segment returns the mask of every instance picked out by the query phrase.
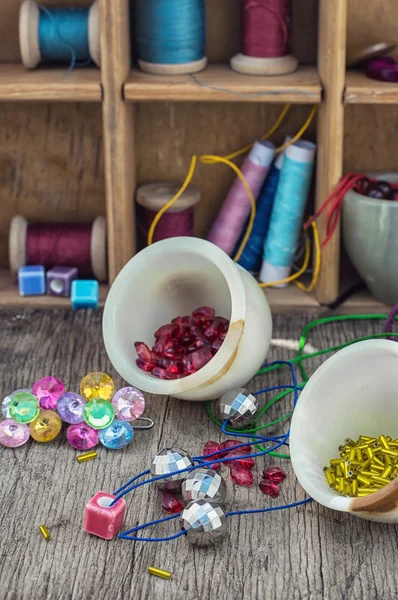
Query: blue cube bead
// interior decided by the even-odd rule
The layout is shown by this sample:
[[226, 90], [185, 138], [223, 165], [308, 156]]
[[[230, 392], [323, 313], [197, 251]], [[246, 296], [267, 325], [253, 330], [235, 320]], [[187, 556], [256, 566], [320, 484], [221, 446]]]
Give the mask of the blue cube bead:
[[23, 266], [18, 269], [18, 286], [20, 295], [25, 296], [29, 296], [44, 295], [46, 292], [46, 279], [44, 266], [40, 265], [34, 265], [30, 266]]
[[86, 308], [97, 308], [99, 300], [99, 285], [97, 280], [75, 280], [72, 282], [71, 293], [71, 298], [72, 308], [75, 310]]

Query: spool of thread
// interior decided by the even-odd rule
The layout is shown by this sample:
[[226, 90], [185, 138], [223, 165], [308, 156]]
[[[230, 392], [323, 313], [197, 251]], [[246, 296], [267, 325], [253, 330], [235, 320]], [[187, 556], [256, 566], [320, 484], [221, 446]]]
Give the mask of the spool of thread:
[[[309, 192], [313, 170], [316, 147], [313, 143], [300, 140], [286, 149], [268, 231], [264, 244], [264, 253], [262, 266], [260, 274], [260, 282], [267, 283], [283, 279], [289, 276], [293, 262], [299, 236], [302, 219]], [[284, 287], [288, 284], [282, 284], [274, 287]]]
[[66, 223], [37, 223], [29, 224], [23, 216], [15, 216], [11, 222], [9, 236], [9, 251], [10, 271], [16, 274], [20, 266], [31, 265], [42, 265], [47, 269], [57, 266], [77, 267], [81, 276], [94, 277], [100, 282], [107, 281], [106, 222], [104, 217], [97, 217], [92, 224]]
[[[281, 152], [276, 158], [264, 183], [256, 204], [256, 215], [251, 234], [240, 258], [237, 263], [253, 274], [258, 273], [261, 268], [264, 242], [268, 229], [272, 210], [277, 190], [285, 152]], [[292, 138], [286, 137], [284, 143], [285, 144]]]
[[366, 75], [370, 78], [388, 82], [398, 82], [398, 62], [392, 57], [379, 57], [371, 60], [367, 62], [365, 69]]
[[[200, 192], [194, 185], [190, 185], [170, 209], [163, 214], [155, 229], [153, 241], [155, 242], [172, 237], [185, 236], [193, 236], [194, 232], [194, 207], [200, 200]], [[139, 209], [138, 216], [139, 227], [146, 242], [149, 229], [158, 211], [177, 193], [181, 186], [178, 182], [157, 182], [144, 185], [138, 188], [136, 200]]]
[[[216, 220], [208, 236], [208, 240], [224, 250], [227, 254], [231, 256], [238, 241], [250, 212], [251, 207], [249, 198], [246, 191], [238, 177], [231, 188]], [[266, 178], [275, 153], [275, 146], [269, 141], [255, 143], [242, 166], [241, 171], [247, 182], [251, 190], [255, 200], [257, 199], [263, 184]]]
[[291, 5], [290, 0], [242, 0], [242, 38], [241, 45], [242, 51], [231, 59], [231, 66], [235, 71], [246, 74], [261, 75], [277, 75], [289, 73], [295, 71], [298, 65], [298, 60], [290, 54], [290, 37]]
[[33, 0], [24, 0], [21, 6], [19, 16], [19, 40], [22, 62], [27, 69], [34, 69], [40, 63], [44, 62], [69, 64], [72, 68], [76, 65], [87, 65], [91, 60], [100, 67], [99, 7], [98, 0], [89, 8], [81, 7], [72, 8], [68, 7], [57, 8], [40, 6]]
[[154, 74], [186, 74], [198, 72], [205, 68], [207, 61], [205, 54], [206, 22], [205, 15], [205, 0], [136, 0], [136, 19], [138, 58], [138, 65], [144, 71]]

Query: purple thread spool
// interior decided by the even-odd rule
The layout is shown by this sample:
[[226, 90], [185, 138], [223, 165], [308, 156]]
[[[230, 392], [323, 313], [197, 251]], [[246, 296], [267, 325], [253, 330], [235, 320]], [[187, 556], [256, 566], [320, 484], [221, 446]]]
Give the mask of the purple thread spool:
[[380, 57], [368, 61], [365, 68], [366, 75], [370, 78], [383, 81], [390, 82], [398, 82], [398, 64], [394, 58], [390, 57]]
[[[249, 197], [241, 181], [238, 177], [231, 188], [215, 222], [208, 236], [208, 240], [222, 249], [229, 255], [232, 254], [237, 243], [250, 212], [251, 206]], [[251, 190], [256, 201], [262, 186], [266, 178], [275, 153], [275, 146], [270, 142], [255, 142], [249, 154], [243, 164], [241, 171], [247, 182]]]

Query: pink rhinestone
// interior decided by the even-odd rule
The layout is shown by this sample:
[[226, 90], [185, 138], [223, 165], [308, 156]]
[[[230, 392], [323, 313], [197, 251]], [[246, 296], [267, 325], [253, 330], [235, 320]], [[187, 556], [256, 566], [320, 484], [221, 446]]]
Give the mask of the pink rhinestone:
[[273, 497], [277, 497], [279, 494], [279, 490], [278, 485], [270, 480], [264, 479], [260, 482], [259, 486], [260, 490], [266, 495]]
[[176, 514], [181, 512], [183, 508], [182, 498], [179, 494], [177, 495], [173, 494], [168, 491], [162, 491], [162, 508], [167, 512], [171, 514]]
[[98, 445], [99, 436], [99, 432], [91, 427], [84, 423], [77, 424], [73, 424], [68, 427], [66, 433], [67, 440], [71, 446], [79, 450], [88, 450], [93, 448]]
[[138, 419], [143, 414], [145, 407], [145, 401], [144, 394], [138, 389], [134, 387], [125, 387], [117, 391], [112, 400], [112, 403], [115, 409], [115, 414], [116, 418], [127, 421], [132, 421]]
[[0, 422], [0, 444], [7, 447], [11, 448], [15, 448], [21, 446], [27, 442], [30, 436], [29, 426], [21, 423], [16, 422], [11, 419], [7, 419]]
[[39, 401], [40, 407], [46, 410], [56, 410], [58, 400], [65, 391], [65, 387], [59, 379], [51, 376], [47, 376], [36, 381], [32, 388], [32, 393], [36, 396]]
[[271, 481], [274, 483], [278, 484], [284, 481], [284, 480], [287, 476], [287, 474], [281, 469], [277, 467], [270, 467], [272, 468], [265, 469], [263, 473], [263, 478]]
[[253, 473], [248, 469], [244, 467], [236, 462], [230, 463], [230, 472], [232, 480], [239, 486], [244, 486], [248, 487], [252, 486], [253, 482]]
[[[202, 452], [203, 456], [207, 456], [207, 455], [215, 453], [219, 448], [219, 447], [218, 443], [210, 440], [204, 445]], [[221, 465], [220, 463], [210, 464], [210, 468], [214, 470], [219, 470]], [[210, 462], [211, 458], [214, 460], [218, 460], [221, 456], [218, 454], [213, 454], [215, 455], [208, 459], [203, 459], [207, 461], [205, 462]]]

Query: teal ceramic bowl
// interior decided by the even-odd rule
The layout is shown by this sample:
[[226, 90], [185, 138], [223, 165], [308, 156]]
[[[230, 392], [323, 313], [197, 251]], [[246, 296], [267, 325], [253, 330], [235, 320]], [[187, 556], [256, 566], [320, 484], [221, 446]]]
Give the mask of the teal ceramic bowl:
[[[398, 201], [381, 200], [369, 198], [352, 190], [343, 197], [343, 237], [346, 250], [353, 264], [376, 299], [386, 304], [393, 304], [398, 303]], [[392, 183], [398, 183], [398, 174], [386, 173], [369, 175], [374, 178]]]

